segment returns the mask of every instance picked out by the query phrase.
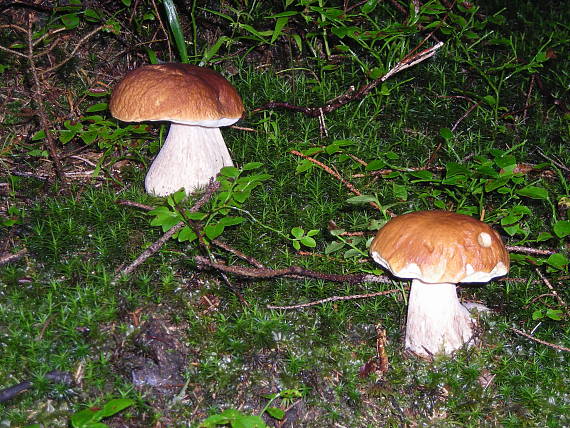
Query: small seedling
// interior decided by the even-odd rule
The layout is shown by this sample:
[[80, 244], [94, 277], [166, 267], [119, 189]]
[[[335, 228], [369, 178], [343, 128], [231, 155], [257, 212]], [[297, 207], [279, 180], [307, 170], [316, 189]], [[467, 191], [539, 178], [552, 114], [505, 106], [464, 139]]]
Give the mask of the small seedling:
[[73, 428], [104, 428], [109, 426], [100, 421], [114, 415], [133, 405], [134, 401], [130, 399], [112, 399], [101, 407], [91, 407], [75, 413], [71, 418], [71, 424]]
[[212, 415], [203, 421], [199, 426], [201, 428], [214, 428], [218, 426], [229, 426], [233, 428], [264, 428], [268, 427], [262, 418], [262, 414], [266, 413], [271, 417], [278, 420], [283, 420], [285, 416], [285, 411], [279, 407], [270, 405], [276, 400], [281, 399], [283, 406], [289, 406], [297, 400], [303, 397], [303, 392], [298, 389], [287, 389], [274, 394], [265, 395], [264, 397], [269, 399], [269, 401], [259, 414], [261, 415], [247, 415], [240, 411], [235, 409], [227, 409], [217, 414]]

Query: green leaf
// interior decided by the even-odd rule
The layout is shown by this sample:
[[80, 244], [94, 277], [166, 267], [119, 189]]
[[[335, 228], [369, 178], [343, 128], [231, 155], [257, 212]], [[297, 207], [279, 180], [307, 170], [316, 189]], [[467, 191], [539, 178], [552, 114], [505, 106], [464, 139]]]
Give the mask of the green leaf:
[[559, 321], [561, 320], [563, 315], [563, 311], [558, 309], [551, 309], [549, 308], [546, 312], [546, 316], [551, 319], [554, 320]]
[[285, 11], [280, 13], [279, 13], [266, 17], [266, 19], [274, 19], [282, 17], [287, 17], [294, 16], [298, 14], [298, 12], [294, 11]]
[[232, 195], [234, 200], [239, 203], [241, 204], [245, 202], [249, 197], [251, 192], [249, 191], [245, 191], [241, 192], [234, 192]]
[[351, 204], [363, 204], [377, 201], [377, 199], [375, 196], [367, 195], [358, 195], [360, 196], [355, 196], [347, 199], [347, 202]]
[[267, 426], [261, 417], [256, 415], [245, 415], [235, 420], [232, 424], [231, 423], [232, 428], [267, 428]]
[[113, 399], [106, 403], [101, 410], [97, 412], [98, 417], [105, 418], [114, 415], [119, 412], [133, 405], [135, 400], [127, 399]]
[[532, 319], [535, 320], [543, 319], [544, 315], [542, 311], [543, 310], [535, 310], [532, 314]]
[[448, 162], [446, 165], [446, 177], [448, 178], [460, 175], [464, 175], [469, 174], [470, 170], [463, 165], [455, 162]]
[[310, 161], [305, 159], [298, 164], [295, 171], [296, 173], [297, 174], [305, 172], [313, 168], [314, 164]]
[[218, 224], [212, 224], [208, 225], [204, 228], [204, 232], [208, 238], [208, 239], [212, 240], [216, 238], [222, 234], [224, 230], [224, 226], [222, 224], [216, 223]]
[[214, 44], [208, 47], [204, 50], [203, 57], [203, 62], [207, 62], [215, 55], [216, 55], [219, 50], [224, 43], [228, 41], [232, 41], [232, 39], [227, 36], [222, 36], [218, 38], [218, 39]]
[[262, 165], [263, 167], [263, 163], [259, 162], [248, 162], [250, 163], [246, 163], [242, 168], [243, 171], [248, 171], [260, 168]]
[[536, 239], [537, 242], [542, 242], [552, 239], [553, 235], [549, 233], [545, 232], [540, 232]]
[[99, 132], [94, 130], [90, 131], [87, 131], [80, 134], [80, 138], [87, 146], [95, 141], [99, 134]]
[[287, 25], [289, 18], [287, 17], [282, 16], [278, 18], [277, 18], [270, 43], [271, 44], [273, 44], [279, 37], [282, 33], [283, 28]]
[[227, 166], [225, 167], [224, 167], [220, 170], [220, 174], [225, 177], [231, 178], [235, 178], [239, 176], [240, 172], [241, 171], [237, 168], [232, 166]]
[[551, 266], [557, 269], [562, 269], [567, 266], [570, 262], [566, 256], [562, 254], [558, 253], [555, 253], [550, 256], [546, 259], [546, 263], [547, 263]]
[[440, 136], [446, 140], [452, 139], [453, 138], [453, 134], [451, 130], [448, 128], [441, 128], [439, 134]]
[[87, 112], [89, 113], [94, 112], [107, 110], [108, 106], [108, 104], [106, 103], [97, 103], [87, 108], [86, 111]]
[[189, 60], [187, 52], [187, 48], [181, 24], [180, 23], [176, 9], [176, 7], [173, 0], [163, 0], [164, 5], [170, 29], [174, 37], [175, 43], [179, 53], [180, 59], [182, 63], [188, 63]]
[[374, 10], [378, 2], [378, 0], [368, 0], [362, 7], [361, 9], [362, 13], [367, 14], [368, 14]]
[[434, 175], [431, 171], [423, 170], [419, 170], [417, 171], [411, 171], [410, 170], [409, 175], [419, 180], [413, 180], [414, 183], [422, 181], [430, 181], [433, 179]]
[[242, 223], [246, 220], [244, 219], [246, 218], [237, 216], [235, 217], [227, 216], [220, 219], [219, 224], [223, 225], [224, 227], [237, 225]]
[[183, 227], [178, 233], [177, 238], [179, 242], [185, 242], [187, 241], [191, 242], [198, 238], [197, 237], [196, 233], [188, 226]]
[[60, 17], [60, 18], [66, 29], [72, 29], [78, 26], [80, 22], [80, 20], [76, 13], [72, 13], [74, 14], [67, 14]]
[[407, 188], [406, 186], [395, 183], [394, 182], [392, 186], [393, 188], [393, 193], [395, 198], [400, 200], [403, 201], [407, 201], [408, 197], [408, 193]]
[[324, 251], [325, 255], [328, 255], [341, 249], [345, 246], [345, 243], [340, 241], [332, 241], [326, 246]]
[[333, 236], [337, 236], [341, 235], [346, 232], [345, 231], [344, 229], [334, 229], [329, 231], [329, 233]]
[[365, 169], [367, 171], [374, 171], [382, 169], [386, 167], [386, 162], [382, 160], [378, 159], [375, 159], [368, 163]]
[[352, 248], [351, 248], [344, 253], [343, 257], [346, 258], [350, 258], [357, 257], [361, 256], [361, 252], [359, 250]]
[[71, 417], [71, 423], [74, 428], [82, 428], [86, 426], [90, 423], [93, 422], [94, 418], [95, 411], [88, 408], [75, 413]]
[[517, 194], [526, 197], [533, 199], [544, 200], [548, 200], [548, 194], [547, 190], [541, 187], [533, 186], [527, 186], [517, 191]]
[[497, 102], [495, 97], [494, 97], [491, 95], [487, 95], [481, 98], [489, 105], [492, 106], [495, 106]]
[[296, 238], [298, 239], [304, 236], [304, 231], [302, 228], [298, 227], [293, 227], [291, 230], [291, 234]]
[[563, 238], [567, 236], [570, 235], [570, 221], [566, 220], [562, 220], [556, 222], [553, 227], [554, 232], [558, 238]]
[[307, 247], [311, 248], [315, 248], [316, 246], [316, 242], [313, 238], [308, 236], [305, 236], [300, 239], [301, 244], [302, 244]]
[[72, 140], [76, 135], [78, 131], [72, 130], [62, 130], [60, 131], [59, 140], [64, 144], [65, 144]]
[[46, 134], [44, 130], [41, 130], [37, 132], [32, 136], [32, 141], [37, 141], [45, 138], [46, 136]]
[[96, 10], [90, 8], [85, 10], [84, 15], [87, 21], [92, 22], [96, 22], [100, 20], [101, 19], [100, 16]]
[[285, 412], [281, 409], [277, 407], [268, 407], [266, 410], [266, 411], [271, 417], [275, 419], [282, 420], [285, 416]]

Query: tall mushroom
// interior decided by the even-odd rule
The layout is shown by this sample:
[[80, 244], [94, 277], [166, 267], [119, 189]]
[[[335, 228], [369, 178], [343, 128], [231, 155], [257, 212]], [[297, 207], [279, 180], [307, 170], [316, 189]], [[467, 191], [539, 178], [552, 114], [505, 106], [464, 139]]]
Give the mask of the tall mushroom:
[[145, 188], [148, 193], [158, 196], [165, 196], [183, 188], [188, 192], [207, 184], [211, 178], [217, 174], [222, 167], [233, 165], [232, 160], [218, 127], [231, 125], [239, 120], [244, 110], [241, 98], [233, 86], [221, 74], [209, 69], [186, 64], [169, 63], [165, 64], [143, 66], [128, 73], [113, 90], [109, 106], [112, 115], [117, 119], [128, 122], [155, 121], [170, 121], [171, 125], [168, 135], [159, 153], [154, 160], [145, 178]]
[[487, 282], [496, 277], [505, 275], [509, 268], [509, 257], [498, 233], [485, 223], [468, 216], [445, 211], [420, 211], [393, 218], [379, 230], [370, 247], [370, 252], [374, 260], [399, 278], [412, 278], [412, 283], [409, 296], [405, 343], [405, 347], [416, 354], [425, 357], [439, 353], [449, 354], [461, 347], [472, 338], [475, 321], [465, 307], [459, 302], [456, 291], [456, 282]]

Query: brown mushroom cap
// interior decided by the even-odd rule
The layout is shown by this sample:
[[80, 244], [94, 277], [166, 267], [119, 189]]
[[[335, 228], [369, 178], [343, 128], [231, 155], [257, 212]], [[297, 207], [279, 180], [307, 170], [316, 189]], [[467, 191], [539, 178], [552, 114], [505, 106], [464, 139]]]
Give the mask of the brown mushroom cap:
[[486, 224], [469, 216], [445, 211], [420, 211], [399, 216], [391, 220], [379, 230], [370, 247], [371, 254], [375, 261], [391, 271], [397, 277], [418, 279], [424, 282], [431, 283], [485, 282], [495, 277], [505, 275], [508, 271], [510, 263], [507, 251], [498, 233]]
[[128, 122], [151, 121], [168, 121], [185, 124], [211, 127], [226, 126], [238, 121], [244, 110], [241, 98], [234, 87], [221, 75], [213, 70], [187, 64], [168, 63], [164, 64], [143, 66], [128, 73], [113, 90], [109, 106], [112, 115], [117, 119]]

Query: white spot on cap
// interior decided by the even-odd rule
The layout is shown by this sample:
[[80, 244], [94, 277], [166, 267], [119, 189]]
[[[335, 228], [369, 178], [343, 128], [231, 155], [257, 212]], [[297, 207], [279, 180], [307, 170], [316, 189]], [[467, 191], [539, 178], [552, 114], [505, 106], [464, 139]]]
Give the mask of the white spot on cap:
[[487, 248], [491, 246], [492, 244], [492, 238], [489, 234], [485, 232], [481, 232], [478, 236], [478, 239], [477, 237], [478, 242], [482, 247]]

